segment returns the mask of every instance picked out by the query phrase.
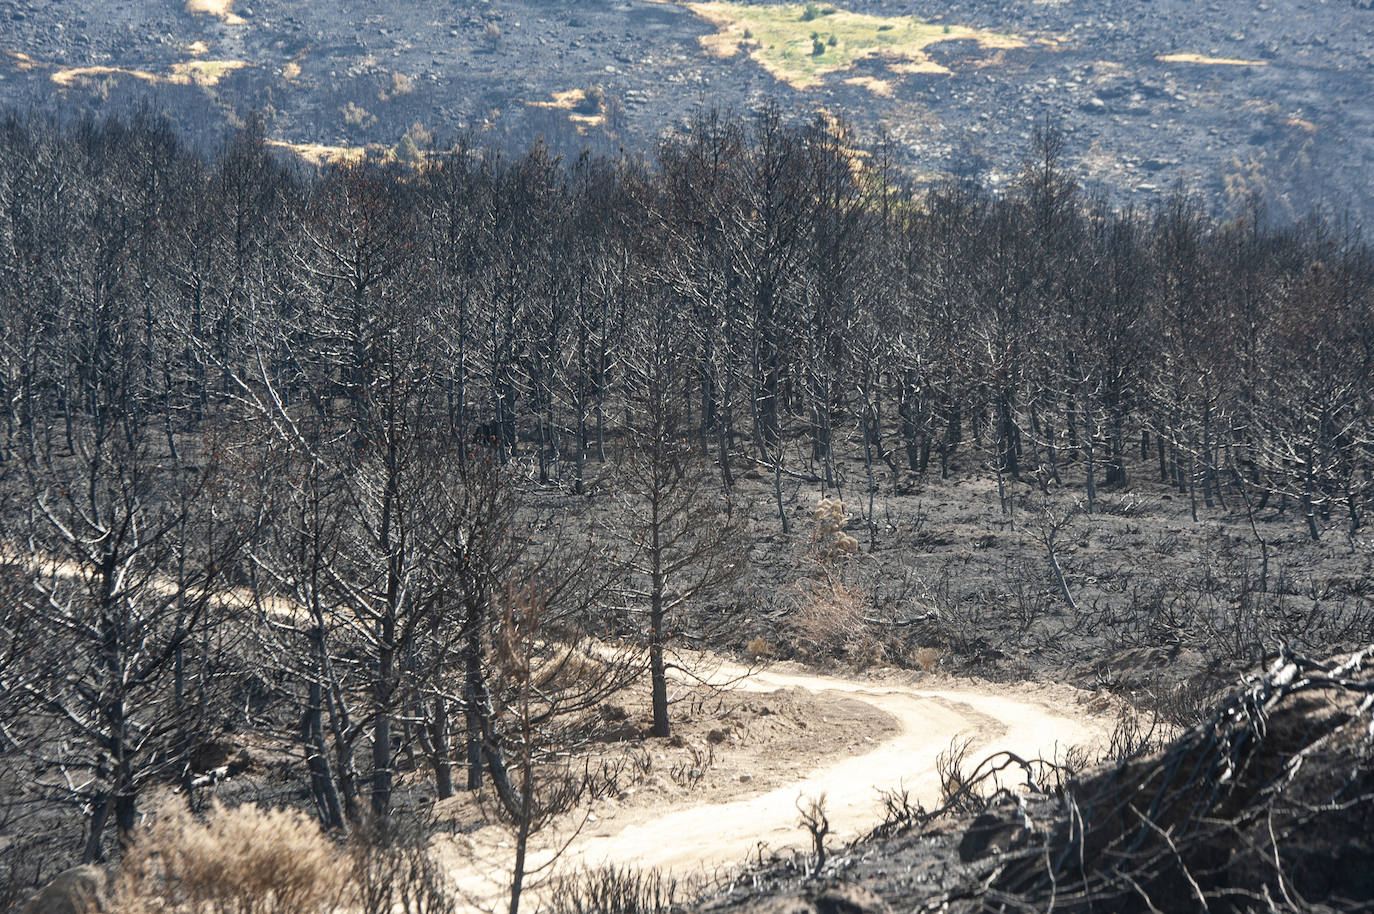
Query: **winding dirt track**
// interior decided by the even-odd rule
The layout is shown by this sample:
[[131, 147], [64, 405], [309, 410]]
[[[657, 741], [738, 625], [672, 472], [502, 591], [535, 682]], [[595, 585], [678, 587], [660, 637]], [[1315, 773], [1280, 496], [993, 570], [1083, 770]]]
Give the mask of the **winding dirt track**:
[[[530, 857], [528, 871], [548, 873], [547, 865], [561, 872], [607, 864], [659, 869], [678, 877], [738, 865], [763, 851], [805, 846], [807, 838], [799, 826], [798, 800], [824, 796], [832, 843], [844, 842], [870, 831], [880, 819], [880, 792], [901, 789], [929, 809], [939, 801], [940, 782], [935, 760], [957, 738], [970, 738], [967, 756], [971, 763], [1004, 749], [1028, 759], [1055, 757], [1071, 745], [1089, 748], [1105, 743], [1116, 721], [1071, 699], [1082, 694], [1066, 686], [998, 685], [946, 678], [942, 687], [922, 688], [911, 682], [851, 679], [815, 674], [789, 663], [751, 674], [743, 667], [717, 660], [710, 678], [736, 691], [764, 693], [788, 688], [858, 699], [893, 717], [898, 732], [865, 753], [827, 762], [804, 758], [795, 759], [797, 768], [808, 773], [784, 786], [722, 802], [694, 803], [690, 794], [676, 802], [653, 805], [629, 804], [610, 819], [587, 823], [566, 847], [554, 836], [538, 836]], [[487, 848], [489, 866], [467, 869], [458, 882], [472, 898], [495, 898], [506, 889], [508, 844], [499, 840]], [[817, 754], [822, 759], [835, 757], [835, 746], [821, 746]], [[57, 574], [71, 574], [68, 563], [58, 562]]]
[[[693, 806], [689, 796], [680, 804], [625, 809], [612, 819], [589, 822], [555, 862], [558, 871], [603, 864], [660, 869], [678, 876], [738, 865], [765, 849], [805, 846], [808, 837], [799, 827], [798, 799], [825, 794], [832, 846], [863, 834], [879, 823], [879, 791], [903, 788], [929, 808], [938, 802], [940, 785], [935, 759], [956, 737], [972, 739], [967, 756], [973, 763], [998, 750], [1010, 750], [1026, 758], [1052, 758], [1072, 744], [1086, 747], [1100, 744], [1111, 731], [1112, 720], [1073, 703], [1069, 687], [1003, 686], [946, 680], [938, 687], [924, 688], [913, 683], [852, 680], [789, 669], [769, 669], [742, 680], [732, 688], [753, 693], [795, 688], [864, 701], [897, 719], [899, 731], [864, 754], [818, 764], [810, 759], [797, 759], [798, 768], [809, 773], [782, 787], [720, 803]], [[737, 677], [745, 670], [725, 664], [713, 678]], [[548, 849], [530, 855], [535, 865], [550, 858]]]

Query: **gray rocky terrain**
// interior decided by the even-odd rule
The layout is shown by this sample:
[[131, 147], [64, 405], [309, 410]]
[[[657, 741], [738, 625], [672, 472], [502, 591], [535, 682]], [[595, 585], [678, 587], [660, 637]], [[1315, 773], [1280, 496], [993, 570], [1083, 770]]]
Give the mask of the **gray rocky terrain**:
[[992, 50], [965, 39], [932, 44], [928, 57], [948, 72], [909, 73], [889, 59], [867, 56], [803, 89], [778, 80], [748, 53], [714, 56], [701, 45], [717, 28], [688, 6], [672, 2], [490, 0], [471, 2], [252, 0], [217, 15], [155, 0], [125, 0], [93, 5], [60, 0], [0, 0], [0, 103], [70, 113], [126, 111], [145, 101], [212, 150], [226, 129], [254, 108], [268, 114], [270, 135], [286, 143], [346, 147], [395, 144], [408, 131], [421, 143], [471, 132], [481, 142], [520, 148], [541, 135], [559, 152], [651, 151], [655, 138], [701, 106], [747, 109], [770, 97], [801, 117], [818, 108], [846, 115], [868, 139], [888, 129], [905, 163], [918, 175], [978, 172], [995, 184], [1017, 170], [1035, 122], [1046, 117], [1066, 129], [1069, 167], [1120, 203], [1149, 204], [1181, 181], [1220, 207], [1259, 194], [1279, 218], [1298, 216], [1317, 206], [1365, 223], [1374, 209], [1368, 176], [1374, 163], [1374, 12], [1365, 0], [1034, 0], [1030, 2], [854, 0], [841, 10], [977, 28], [1020, 37], [1023, 47]]

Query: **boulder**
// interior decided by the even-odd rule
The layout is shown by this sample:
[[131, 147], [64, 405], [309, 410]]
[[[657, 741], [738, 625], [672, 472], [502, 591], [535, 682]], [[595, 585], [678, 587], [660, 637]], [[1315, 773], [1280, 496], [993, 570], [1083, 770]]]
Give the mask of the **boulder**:
[[28, 901], [22, 909], [22, 914], [88, 914], [105, 910], [107, 877], [103, 869], [93, 864], [86, 864], [63, 871]]

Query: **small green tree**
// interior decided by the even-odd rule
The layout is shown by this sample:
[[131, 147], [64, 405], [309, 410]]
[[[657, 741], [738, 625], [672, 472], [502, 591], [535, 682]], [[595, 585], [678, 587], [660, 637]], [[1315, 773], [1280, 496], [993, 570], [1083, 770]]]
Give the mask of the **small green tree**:
[[421, 158], [421, 154], [415, 142], [410, 133], [405, 133], [392, 150], [399, 161], [409, 164], [417, 164]]
[[605, 97], [605, 90], [600, 84], [590, 84], [583, 91], [582, 98], [576, 107], [581, 113], [594, 114], [601, 110]]

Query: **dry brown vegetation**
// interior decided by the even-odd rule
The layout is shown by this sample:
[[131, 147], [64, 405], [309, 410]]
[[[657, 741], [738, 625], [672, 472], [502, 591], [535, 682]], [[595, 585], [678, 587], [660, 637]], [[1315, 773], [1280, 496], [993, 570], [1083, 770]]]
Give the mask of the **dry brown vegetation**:
[[188, 13], [208, 15], [221, 20], [228, 25], [241, 25], [247, 20], [233, 12], [234, 0], [186, 0], [185, 8]]
[[324, 836], [316, 820], [295, 809], [265, 809], [249, 802], [232, 808], [214, 803], [203, 817], [194, 817], [178, 801], [163, 806], [153, 817], [151, 824], [135, 835], [130, 849], [118, 864], [110, 907], [112, 914], [306, 914], [350, 910], [370, 914], [440, 914], [453, 910], [458, 897], [450, 879], [429, 849], [426, 834], [409, 835], [391, 826], [361, 828], [344, 844]]
[[146, 70], [109, 66], [92, 66], [55, 69], [50, 76], [51, 82], [68, 89], [82, 80], [113, 76], [133, 78], [149, 84], [193, 85], [205, 88], [213, 87], [228, 74], [249, 66], [244, 60], [191, 60], [173, 64], [166, 75], [155, 74]]
[[281, 914], [331, 911], [344, 900], [347, 883], [346, 857], [321, 832], [317, 821], [296, 810], [264, 810], [250, 804], [227, 808], [215, 804], [202, 822], [178, 805], [164, 806], [147, 829], [137, 834], [118, 871], [113, 909], [120, 914]]
[[1210, 66], [1251, 66], [1262, 67], [1267, 66], [1269, 61], [1218, 57], [1209, 56], [1190, 52], [1180, 52], [1157, 56], [1157, 60], [1168, 63], [1186, 63]]

